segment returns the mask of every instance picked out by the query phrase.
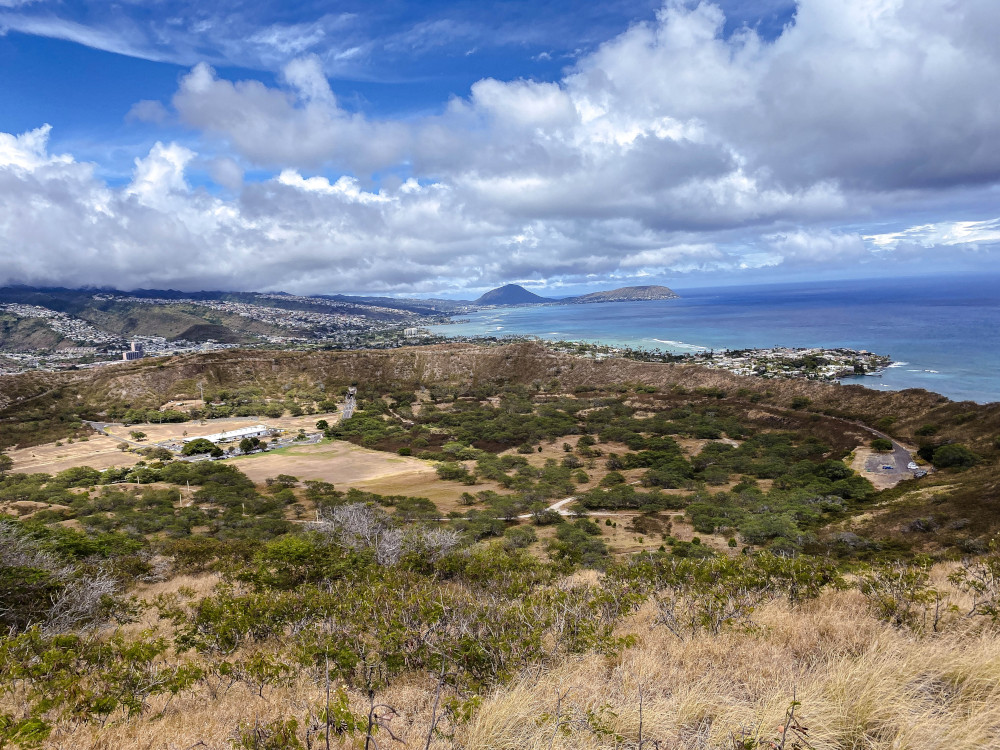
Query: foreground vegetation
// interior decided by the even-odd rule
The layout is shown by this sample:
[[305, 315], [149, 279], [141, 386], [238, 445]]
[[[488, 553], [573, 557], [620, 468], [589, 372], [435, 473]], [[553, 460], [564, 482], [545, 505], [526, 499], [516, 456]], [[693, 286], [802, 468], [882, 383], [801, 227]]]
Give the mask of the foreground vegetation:
[[[440, 507], [426, 498], [367, 491], [280, 474], [257, 486], [228, 461], [185, 463], [153, 450], [132, 468], [22, 475], [0, 466], [0, 648], [0, 747], [235, 748], [981, 748], [1000, 737], [1000, 555], [992, 514], [999, 474], [991, 411], [968, 420], [969, 407], [930, 404], [922, 412], [888, 422], [887, 405], [868, 407], [884, 416], [867, 422], [897, 437], [905, 424], [937, 472], [880, 492], [852, 469], [852, 452], [873, 442], [871, 433], [824, 405], [825, 390], [759, 392], [704, 384], [666, 387], [643, 381], [568, 383], [563, 375], [520, 381], [490, 379], [359, 382], [358, 409], [351, 421], [320, 424], [330, 438], [434, 462], [441, 484], [462, 489], [460, 507]], [[328, 408], [343, 385], [315, 374], [291, 387], [210, 383], [212, 409]], [[65, 411], [64, 429], [87, 433], [77, 419], [158, 407], [149, 402], [110, 400], [104, 414], [90, 414], [79, 383], [71, 400], [51, 393], [7, 407], [28, 425], [37, 403], [85, 403]]]

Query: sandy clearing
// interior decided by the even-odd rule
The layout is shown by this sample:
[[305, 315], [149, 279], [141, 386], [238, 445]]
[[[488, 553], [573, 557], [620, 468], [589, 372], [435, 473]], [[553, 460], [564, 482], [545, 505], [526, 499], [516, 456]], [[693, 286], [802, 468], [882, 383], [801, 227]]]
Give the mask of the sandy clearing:
[[110, 437], [96, 435], [83, 442], [79, 441], [58, 446], [53, 443], [10, 451], [6, 454], [14, 461], [13, 472], [34, 473], [40, 472], [55, 474], [66, 469], [81, 466], [87, 466], [101, 470], [114, 466], [119, 467], [132, 466], [143, 457], [118, 450], [120, 442]]
[[480, 503], [470, 506], [463, 505], [460, 501], [461, 494], [468, 492], [474, 495], [482, 491], [491, 490], [502, 495], [511, 494], [510, 490], [505, 489], [494, 481], [480, 481], [473, 485], [465, 485], [458, 482], [441, 480], [434, 471], [407, 472], [351, 483], [352, 487], [384, 495], [406, 495], [426, 498], [432, 501], [443, 514], [453, 511], [464, 512], [471, 509], [483, 510], [485, 506]]
[[364, 448], [345, 441], [332, 441], [313, 445], [286, 448], [271, 452], [234, 458], [227, 461], [244, 473], [256, 483], [263, 483], [267, 478], [283, 474], [295, 476], [301, 480], [316, 479], [332, 482], [341, 490], [361, 482], [403, 474], [425, 475], [433, 477], [437, 481], [434, 464], [419, 460]]

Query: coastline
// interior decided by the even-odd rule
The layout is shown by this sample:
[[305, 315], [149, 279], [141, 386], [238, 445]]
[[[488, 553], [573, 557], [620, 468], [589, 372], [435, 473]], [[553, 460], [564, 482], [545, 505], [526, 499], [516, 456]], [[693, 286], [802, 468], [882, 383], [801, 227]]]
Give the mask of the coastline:
[[502, 308], [456, 316], [450, 324], [430, 327], [431, 334], [445, 338], [511, 334], [649, 350], [661, 349], [677, 354], [728, 349], [789, 347], [845, 348], [891, 354], [891, 362], [878, 373], [846, 377], [842, 381], [878, 391], [924, 389], [958, 401], [988, 403], [1000, 401], [1000, 347], [991, 345], [1000, 329], [1000, 289], [992, 278], [973, 279], [957, 277], [940, 279], [893, 279], [861, 282], [845, 281], [677, 290], [681, 296], [672, 300], [535, 308]]

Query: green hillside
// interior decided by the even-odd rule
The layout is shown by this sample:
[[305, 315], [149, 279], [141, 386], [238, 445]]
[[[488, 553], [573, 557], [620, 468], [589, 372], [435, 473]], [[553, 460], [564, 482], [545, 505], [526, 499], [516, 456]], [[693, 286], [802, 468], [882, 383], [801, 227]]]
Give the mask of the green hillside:
[[174, 304], [164, 305], [111, 301], [95, 301], [77, 313], [79, 317], [106, 331], [125, 337], [134, 336], [162, 336], [168, 339], [184, 338], [195, 341], [204, 341], [210, 339], [226, 343], [249, 343], [264, 335], [287, 335], [287, 330], [282, 328], [234, 314], [217, 311], [198, 305]]
[[42, 319], [22, 318], [9, 313], [0, 312], [0, 351], [18, 352], [23, 351], [36, 351], [54, 348], [65, 340], [63, 336], [49, 328]]

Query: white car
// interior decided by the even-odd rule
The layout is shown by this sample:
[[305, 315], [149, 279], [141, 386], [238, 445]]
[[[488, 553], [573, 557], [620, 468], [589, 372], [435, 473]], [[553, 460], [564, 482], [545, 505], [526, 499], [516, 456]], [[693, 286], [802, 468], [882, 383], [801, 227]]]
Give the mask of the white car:
[[912, 461], [908, 463], [907, 468], [910, 470], [916, 470], [919, 468], [917, 464], [916, 463]]

